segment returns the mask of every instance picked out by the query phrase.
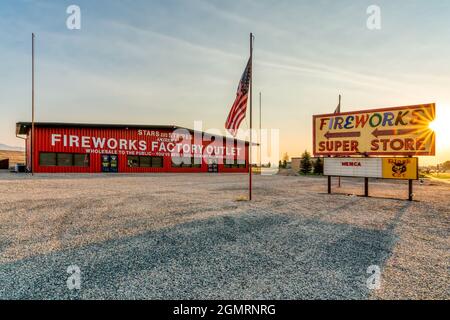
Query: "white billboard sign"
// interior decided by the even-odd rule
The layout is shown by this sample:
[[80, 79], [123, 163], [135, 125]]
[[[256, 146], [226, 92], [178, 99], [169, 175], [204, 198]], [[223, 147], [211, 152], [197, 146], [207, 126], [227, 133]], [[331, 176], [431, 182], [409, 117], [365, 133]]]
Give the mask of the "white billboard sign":
[[382, 170], [382, 158], [324, 158], [324, 175], [329, 176], [367, 177], [372, 178], [382, 178], [383, 175]]

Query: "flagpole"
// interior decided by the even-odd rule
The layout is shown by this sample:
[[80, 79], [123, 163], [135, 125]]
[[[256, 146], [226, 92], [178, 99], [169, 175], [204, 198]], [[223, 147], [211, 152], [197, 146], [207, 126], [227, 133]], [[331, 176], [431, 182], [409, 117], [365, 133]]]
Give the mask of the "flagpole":
[[262, 134], [262, 130], [261, 119], [262, 119], [261, 115], [262, 99], [262, 95], [260, 91], [259, 96], [259, 142], [260, 144], [259, 147], [260, 172], [261, 175], [262, 165], [261, 148], [261, 143], [262, 137], [261, 139]]
[[253, 200], [252, 199], [252, 92], [253, 94], [252, 85], [253, 69], [252, 65], [253, 55], [253, 35], [254, 34], [250, 33], [250, 81], [249, 85], [250, 103], [250, 134], [249, 155], [249, 201]]
[[[341, 111], [341, 94], [339, 94], [339, 98], [338, 109], [338, 113], [342, 112]], [[339, 175], [338, 180], [338, 186], [340, 189], [341, 185], [341, 178]]]
[[35, 118], [35, 94], [34, 96], [35, 79], [34, 81], [35, 73], [34, 54], [35, 48], [34, 50], [35, 35], [36, 34], [32, 33], [32, 122], [30, 148], [30, 162], [31, 174], [34, 175], [33, 154], [34, 150], [33, 146], [34, 146]]

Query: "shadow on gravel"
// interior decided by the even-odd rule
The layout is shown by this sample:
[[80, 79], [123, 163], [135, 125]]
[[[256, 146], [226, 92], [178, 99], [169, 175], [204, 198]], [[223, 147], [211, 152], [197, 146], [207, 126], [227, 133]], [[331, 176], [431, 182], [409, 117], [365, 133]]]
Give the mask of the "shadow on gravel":
[[[244, 214], [240, 216], [220, 217], [179, 225], [172, 228], [150, 232], [140, 235], [34, 257], [20, 261], [0, 265], [0, 299], [9, 299], [224, 299], [366, 299], [370, 293], [366, 286], [367, 267], [374, 264], [382, 267], [389, 254], [394, 240], [391, 232], [357, 228], [352, 226], [328, 223], [315, 220], [306, 220], [279, 215]], [[72, 264], [81, 268], [81, 290], [68, 290], [66, 283], [68, 277], [67, 268]]]

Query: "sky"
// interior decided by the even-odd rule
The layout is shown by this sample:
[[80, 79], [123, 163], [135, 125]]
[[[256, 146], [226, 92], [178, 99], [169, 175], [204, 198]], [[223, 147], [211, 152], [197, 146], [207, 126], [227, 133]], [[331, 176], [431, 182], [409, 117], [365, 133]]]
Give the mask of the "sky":
[[[36, 121], [150, 124], [171, 124], [192, 128], [197, 120], [203, 121], [203, 129], [216, 128], [223, 130], [225, 120], [235, 97], [237, 85], [249, 55], [249, 32], [255, 33], [253, 79], [255, 118], [254, 126], [258, 126], [258, 93], [262, 91], [262, 128], [280, 129], [280, 153], [288, 152], [289, 156], [298, 156], [305, 150], [312, 151], [312, 115], [333, 112], [337, 105], [338, 95], [342, 94], [342, 111], [346, 111], [436, 102], [439, 124], [437, 128], [437, 157], [422, 157], [421, 164], [431, 164], [450, 160], [450, 145], [446, 125], [450, 120], [450, 1], [435, 0], [381, 1], [232, 0], [226, 1], [186, 0], [131, 0], [61, 1], [1, 0], [0, 5], [0, 137], [0, 143], [17, 146], [24, 143], [15, 137], [15, 122], [31, 120], [31, 33], [36, 32]], [[66, 27], [67, 7], [74, 4], [81, 8], [81, 30], [70, 30]], [[367, 8], [373, 4], [380, 6], [381, 29], [372, 30], [367, 27]], [[248, 119], [241, 126], [248, 126]]]

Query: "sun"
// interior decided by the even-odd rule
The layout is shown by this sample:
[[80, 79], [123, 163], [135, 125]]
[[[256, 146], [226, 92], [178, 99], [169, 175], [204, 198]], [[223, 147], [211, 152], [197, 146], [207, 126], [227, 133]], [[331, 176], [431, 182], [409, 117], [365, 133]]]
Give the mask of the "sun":
[[428, 127], [435, 132], [436, 136], [436, 140], [438, 149], [450, 150], [450, 139], [447, 137], [450, 137], [449, 130], [450, 132], [450, 105], [437, 105], [436, 108], [436, 115], [435, 120], [429, 123]]
[[441, 131], [441, 125], [438, 120], [435, 120], [431, 122], [430, 123], [428, 127], [435, 132], [437, 132]]

